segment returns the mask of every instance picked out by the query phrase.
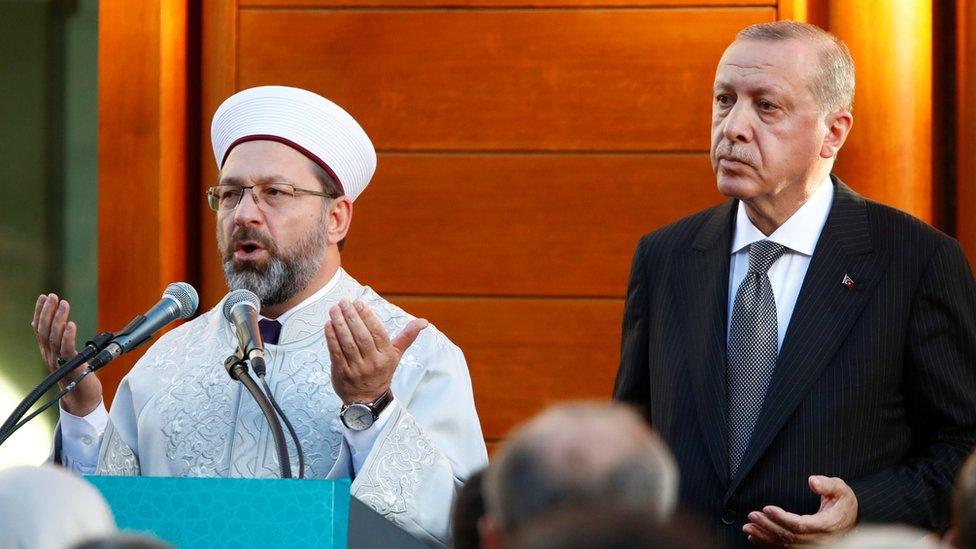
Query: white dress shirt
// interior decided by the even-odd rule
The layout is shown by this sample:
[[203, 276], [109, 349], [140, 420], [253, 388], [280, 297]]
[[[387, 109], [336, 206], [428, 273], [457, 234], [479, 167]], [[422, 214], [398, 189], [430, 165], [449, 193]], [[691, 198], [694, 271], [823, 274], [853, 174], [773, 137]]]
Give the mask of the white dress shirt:
[[[83, 417], [73, 415], [60, 408], [60, 425], [62, 450], [61, 461], [65, 467], [83, 474], [94, 474], [97, 465], [101, 439], [109, 417], [103, 401], [95, 410]], [[388, 421], [393, 402], [391, 401], [371, 427], [363, 431], [353, 431], [343, 425], [343, 434], [350, 448], [354, 472], [359, 472], [378, 436]], [[284, 325], [288, 318], [307, 305], [322, 298], [334, 289], [339, 281], [342, 272], [340, 268], [328, 283], [297, 305], [280, 315], [276, 320]], [[266, 344], [273, 349], [276, 345]]]
[[753, 242], [766, 239], [786, 247], [786, 251], [774, 262], [767, 272], [773, 291], [777, 312], [778, 348], [781, 349], [794, 308], [815, 248], [830, 211], [834, 193], [833, 185], [828, 175], [812, 196], [785, 222], [770, 235], [766, 236], [754, 226], [747, 214], [744, 203], [740, 200], [732, 240], [729, 281], [727, 326], [730, 331], [735, 297], [739, 287], [748, 272], [750, 247]]

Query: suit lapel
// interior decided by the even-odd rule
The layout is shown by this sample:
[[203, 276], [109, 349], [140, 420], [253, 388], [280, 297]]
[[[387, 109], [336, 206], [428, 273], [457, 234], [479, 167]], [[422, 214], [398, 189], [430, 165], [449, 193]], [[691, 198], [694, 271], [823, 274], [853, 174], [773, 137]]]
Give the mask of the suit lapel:
[[726, 428], [726, 332], [727, 300], [731, 237], [736, 201], [729, 201], [714, 209], [711, 216], [700, 229], [691, 248], [678, 250], [671, 275], [673, 287], [679, 289], [678, 315], [685, 341], [690, 379], [696, 405], [698, 418], [710, 457], [723, 484], [728, 480]]
[[[887, 263], [886, 258], [873, 249], [864, 199], [836, 179], [835, 194], [830, 214], [819, 239], [802, 285], [766, 397], [748, 448], [725, 497], [730, 496], [755, 464], [835, 354], [867, 302]], [[856, 283], [852, 290], [842, 284], [846, 274]]]

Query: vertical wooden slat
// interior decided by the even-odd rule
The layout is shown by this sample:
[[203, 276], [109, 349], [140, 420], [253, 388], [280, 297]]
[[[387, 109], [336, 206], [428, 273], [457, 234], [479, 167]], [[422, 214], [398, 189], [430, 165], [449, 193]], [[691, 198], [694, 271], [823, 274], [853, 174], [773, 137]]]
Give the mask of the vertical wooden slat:
[[855, 60], [857, 75], [853, 130], [839, 157], [835, 172], [860, 193], [908, 212], [928, 222], [934, 222], [932, 168], [932, 2], [928, 0], [905, 0], [897, 2], [874, 2], [867, 0], [832, 0], [829, 7], [830, 30], [848, 44]]
[[823, 28], [827, 28], [829, 24], [829, 8], [830, 0], [780, 0], [777, 4], [777, 20], [793, 20], [813, 24]]
[[[202, 24], [202, 91], [200, 119], [200, 153], [202, 178], [194, 191], [196, 200], [203, 201], [205, 189], [216, 182], [217, 174], [210, 138], [210, 123], [214, 113], [221, 102], [236, 91], [237, 69], [236, 65], [238, 9], [235, 0], [207, 0], [203, 3]], [[216, 247], [214, 228], [215, 221], [214, 212], [204, 205], [199, 210], [199, 234], [197, 235], [200, 253], [198, 259], [201, 278], [200, 290], [201, 300], [201, 310], [206, 310], [218, 302], [226, 292]]]
[[792, 20], [806, 22], [808, 15], [808, 0], [779, 0], [777, 3], [777, 20]]
[[[174, 279], [185, 278], [186, 254], [182, 175], [185, 169], [185, 133], [180, 129], [185, 111], [185, 64], [186, 0], [149, 0], [135, 4], [126, 0], [101, 0], [99, 11], [99, 329], [117, 330], [157, 301], [164, 287]], [[99, 373], [105, 387], [106, 401], [110, 400], [120, 380], [144, 350], [140, 350], [123, 357]]]
[[957, 0], [957, 43], [957, 103], [956, 136], [957, 144], [956, 217], [957, 237], [965, 250], [971, 265], [976, 265], [976, 64], [976, 8], [970, 0]]
[[927, 221], [932, 221], [931, 141], [932, 47], [932, 4], [927, 0], [884, 3], [845, 0], [830, 2], [830, 29], [848, 43], [857, 64], [858, 78], [854, 131], [841, 156], [838, 171], [865, 194], [905, 210]]
[[187, 89], [187, 7], [184, 0], [166, 0], [160, 6], [160, 41], [159, 130], [160, 136], [159, 195], [160, 213], [159, 250], [161, 258], [160, 279], [164, 284], [184, 278], [187, 272], [187, 164], [188, 160], [186, 155]]

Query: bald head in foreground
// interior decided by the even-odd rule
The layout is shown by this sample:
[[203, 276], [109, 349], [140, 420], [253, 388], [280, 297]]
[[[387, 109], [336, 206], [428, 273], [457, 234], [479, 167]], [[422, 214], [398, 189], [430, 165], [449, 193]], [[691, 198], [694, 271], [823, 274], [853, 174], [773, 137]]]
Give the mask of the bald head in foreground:
[[627, 407], [592, 403], [556, 405], [515, 430], [487, 471], [484, 482], [487, 515], [482, 530], [485, 546], [498, 546], [511, 539], [524, 525], [561, 509], [583, 507], [638, 509], [650, 513], [659, 523], [667, 520], [673, 512], [677, 501], [678, 473], [669, 451], [660, 439], [648, 429], [639, 416]]

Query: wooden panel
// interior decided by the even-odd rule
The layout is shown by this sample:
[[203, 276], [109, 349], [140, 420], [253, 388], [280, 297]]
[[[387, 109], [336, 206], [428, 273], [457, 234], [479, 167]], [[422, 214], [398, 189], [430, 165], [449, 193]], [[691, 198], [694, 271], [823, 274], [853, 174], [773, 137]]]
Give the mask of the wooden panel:
[[[243, 7], [309, 8], [320, 7], [336, 7], [354, 9], [361, 9], [365, 7], [448, 8], [499, 7], [544, 8], [589, 7], [627, 8], [640, 7], [710, 7], [733, 6], [777, 6], [776, 0], [358, 0], [354, 1], [346, 0], [240, 0], [239, 5]], [[798, 1], [788, 0], [787, 3]]]
[[201, 16], [202, 50], [202, 89], [200, 131], [200, 155], [202, 172], [195, 190], [195, 198], [200, 201], [198, 245], [200, 252], [198, 259], [202, 284], [198, 287], [201, 297], [201, 310], [207, 310], [217, 303], [227, 292], [217, 251], [215, 235], [215, 215], [205, 203], [205, 189], [217, 182], [217, 171], [210, 138], [210, 127], [213, 114], [222, 102], [236, 91], [236, 68], [235, 59], [237, 16], [236, 0], [205, 0]]
[[[186, 136], [183, 127], [185, 107], [185, 57], [179, 51], [186, 35], [186, 5], [184, 1], [146, 2], [136, 9], [126, 0], [101, 0], [99, 7], [99, 330], [117, 330], [158, 301], [164, 287], [173, 280], [185, 278], [186, 258], [185, 210], [182, 200], [184, 186], [173, 182], [186, 180], [184, 150]], [[106, 400], [111, 400], [119, 381], [145, 349], [124, 356], [98, 374], [105, 387]]]
[[619, 359], [619, 343], [623, 302], [619, 299], [499, 299], [421, 298], [392, 296], [391, 300], [412, 314], [428, 318], [464, 351], [471, 374], [477, 407], [486, 439], [503, 438], [512, 426], [523, 421], [550, 404], [560, 401], [582, 399], [610, 400]]
[[708, 151], [711, 83], [716, 62], [737, 31], [748, 24], [775, 19], [775, 8], [746, 9], [512, 10], [470, 12], [462, 10], [332, 11], [242, 10], [239, 15], [238, 86], [242, 88], [268, 83], [285, 83], [314, 90], [342, 104], [362, 123], [380, 150], [553, 150]]
[[957, 121], [956, 129], [957, 143], [956, 218], [957, 230], [956, 235], [966, 252], [971, 265], [976, 267], [976, 11], [971, 3], [964, 0], [958, 0], [956, 13], [957, 19]]
[[564, 295], [623, 296], [632, 255], [639, 237], [664, 224], [724, 200], [716, 190], [707, 155], [438, 155], [382, 154], [374, 181], [356, 204], [353, 226], [343, 257], [349, 271], [382, 293], [497, 295]]
[[860, 193], [908, 212], [928, 222], [933, 222], [932, 149], [932, 5], [930, 0], [908, 0], [897, 3], [879, 3], [868, 0], [833, 0], [830, 5], [830, 29], [850, 46], [857, 70], [857, 89], [855, 101], [853, 130], [839, 157], [835, 172]]

